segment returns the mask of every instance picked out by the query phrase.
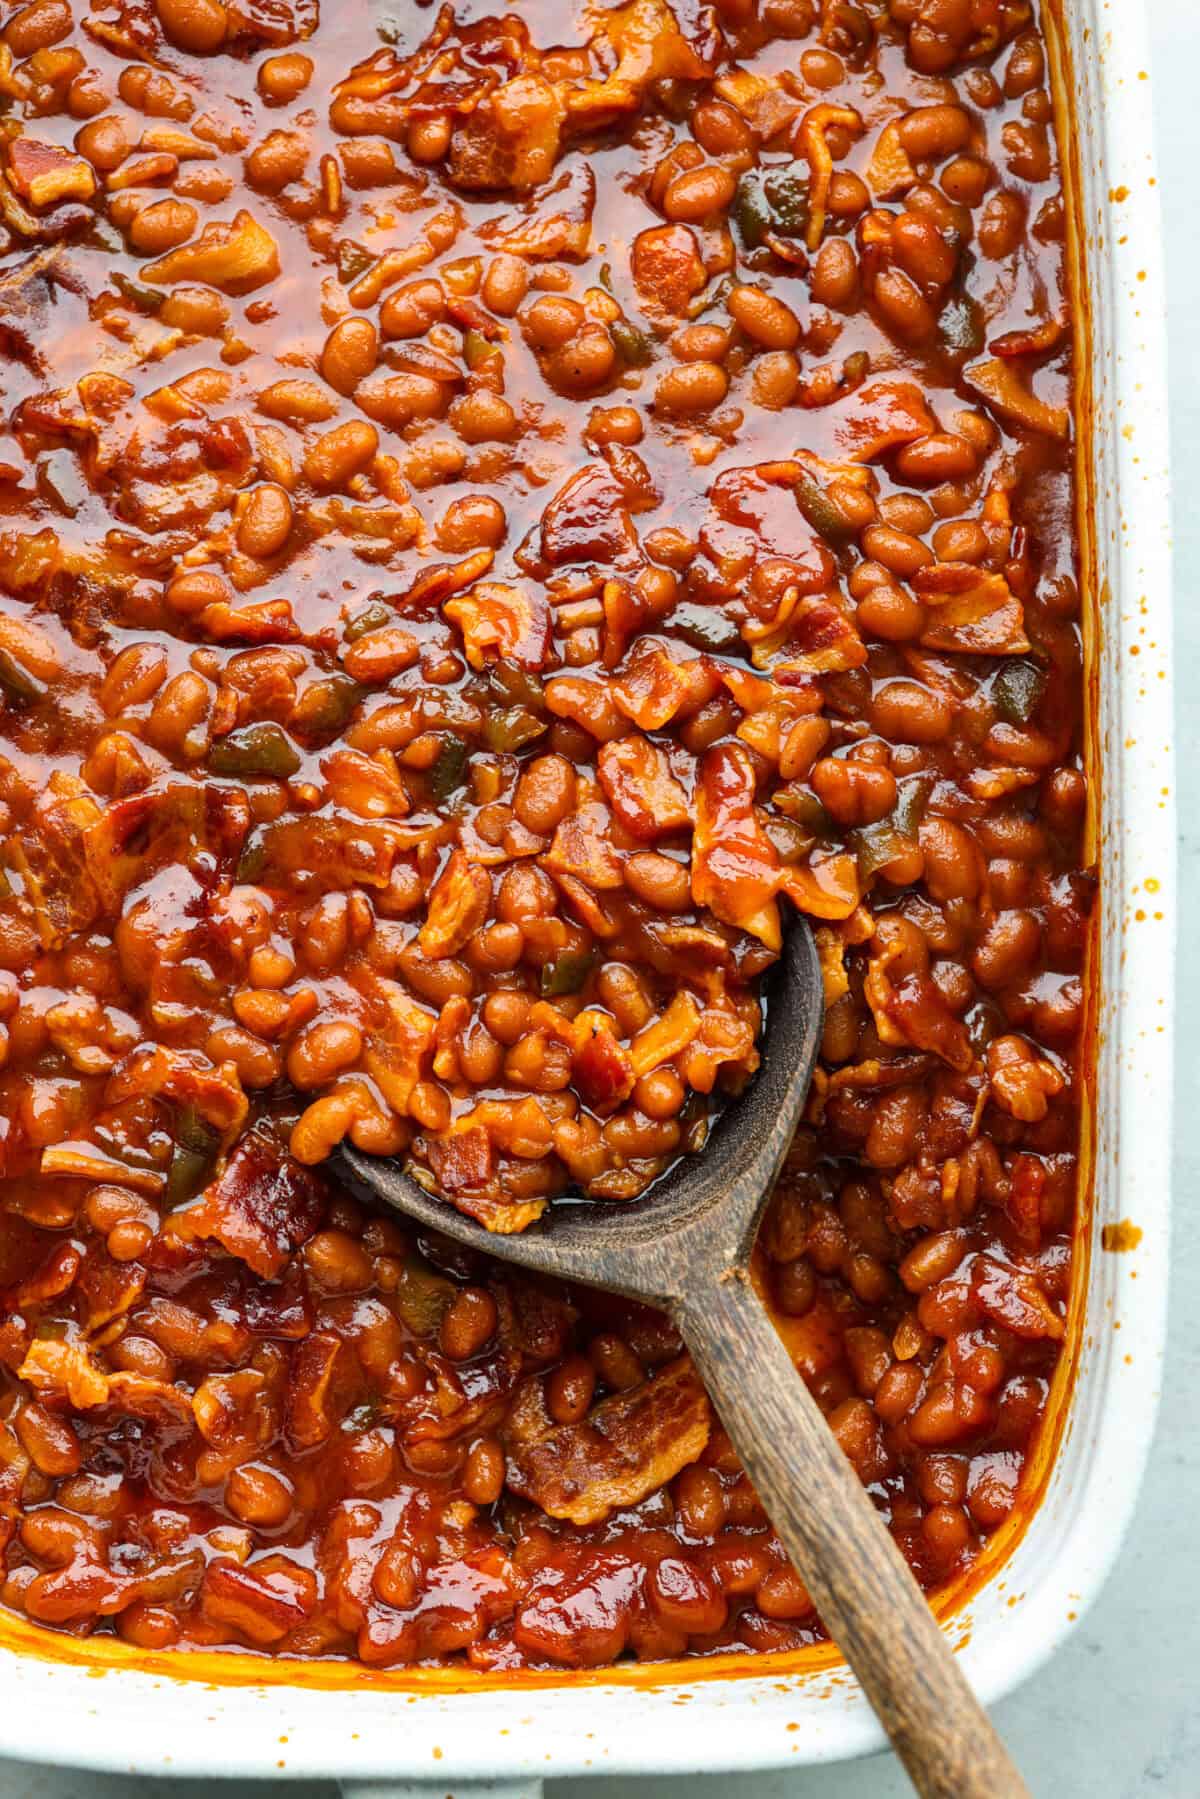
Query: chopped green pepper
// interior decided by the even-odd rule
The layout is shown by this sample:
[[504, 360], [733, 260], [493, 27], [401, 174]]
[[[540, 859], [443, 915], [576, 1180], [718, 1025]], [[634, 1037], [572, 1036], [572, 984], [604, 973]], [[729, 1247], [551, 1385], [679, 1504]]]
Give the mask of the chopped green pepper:
[[339, 281], [344, 285], [350, 285], [369, 269], [373, 264], [375, 259], [369, 251], [353, 240], [347, 239], [339, 243], [337, 249], [337, 268]]
[[576, 993], [582, 989], [598, 958], [595, 947], [585, 951], [571, 950], [563, 951], [551, 962], [542, 967], [540, 979], [540, 992], [544, 998]]
[[11, 703], [19, 708], [35, 705], [45, 698], [45, 688], [17, 662], [6, 650], [0, 649], [0, 687]]
[[236, 880], [239, 884], [253, 884], [257, 882], [266, 865], [267, 855], [265, 835], [251, 835], [244, 844], [237, 863]]
[[626, 366], [633, 368], [645, 368], [653, 361], [653, 346], [648, 336], [624, 318], [617, 318], [609, 323], [608, 329], [613, 342]]
[[1032, 660], [1022, 658], [1006, 661], [997, 672], [992, 683], [992, 697], [1002, 719], [1015, 726], [1024, 726], [1029, 722], [1043, 697], [1047, 683], [1047, 674], [1045, 669]]
[[783, 815], [771, 814], [763, 819], [763, 828], [781, 863], [791, 865], [798, 863], [812, 848], [815, 838], [798, 822]]
[[765, 193], [761, 175], [755, 170], [741, 177], [732, 205], [732, 215], [745, 249], [759, 249], [772, 225], [771, 207]]
[[712, 653], [728, 653], [740, 647], [741, 637], [736, 625], [719, 606], [686, 601], [676, 606], [670, 620], [670, 628], [693, 647]]
[[614, 291], [611, 266], [607, 261], [600, 265], [597, 278], [600, 285], [611, 295]]
[[498, 661], [491, 666], [488, 676], [489, 688], [504, 701], [511, 705], [520, 705], [535, 711], [544, 710], [545, 701], [543, 685], [537, 677], [513, 663]]
[[291, 722], [294, 730], [306, 738], [327, 740], [341, 732], [350, 718], [364, 691], [360, 685], [344, 672], [336, 672], [313, 682], [303, 690], [293, 712]]
[[848, 841], [856, 856], [860, 878], [864, 883], [869, 881], [875, 873], [912, 848], [911, 839], [900, 833], [889, 817], [850, 834]]
[[436, 803], [442, 803], [463, 783], [468, 759], [468, 747], [462, 739], [452, 734], [447, 734], [443, 739], [438, 754], [429, 771], [429, 781], [431, 796]]
[[773, 172], [767, 175], [764, 182], [764, 192], [771, 214], [770, 228], [788, 237], [801, 237], [807, 228], [809, 209], [808, 201], [809, 189], [808, 177], [792, 173], [790, 168], [785, 172]]
[[216, 1161], [220, 1145], [219, 1135], [203, 1118], [194, 1106], [185, 1104], [178, 1111], [175, 1132], [175, 1147], [164, 1193], [164, 1204], [167, 1210], [173, 1210], [194, 1197], [205, 1184]]
[[154, 289], [137, 282], [119, 270], [112, 270], [111, 277], [113, 284], [125, 299], [142, 310], [157, 312], [162, 306], [167, 296], [165, 292]]
[[544, 735], [549, 728], [548, 721], [521, 705], [489, 713], [482, 723], [482, 741], [488, 749], [498, 752], [514, 751]]
[[296, 774], [301, 766], [301, 758], [287, 733], [275, 722], [261, 722], [242, 727], [217, 740], [209, 750], [208, 763], [210, 770], [219, 775], [247, 778], [266, 778], [287, 779]]
[[890, 821], [898, 832], [912, 843], [915, 839], [935, 783], [931, 775], [915, 775], [899, 782], [897, 801], [890, 816]]
[[485, 363], [493, 359], [502, 359], [502, 353], [497, 345], [491, 342], [482, 332], [475, 328], [469, 328], [465, 334], [463, 342], [463, 356], [467, 367], [473, 371], [477, 370]]
[[815, 794], [795, 783], [775, 791], [774, 802], [776, 807], [799, 825], [812, 838], [825, 841], [835, 833], [832, 818]]
[[844, 543], [857, 534], [857, 527], [847, 520], [817, 481], [803, 472], [792, 485], [797, 505], [807, 521], [818, 534], [836, 544]]
[[392, 610], [380, 601], [372, 601], [361, 611], [353, 615], [347, 622], [343, 631], [343, 639], [348, 645], [356, 642], [362, 637], [391, 623], [394, 617]]

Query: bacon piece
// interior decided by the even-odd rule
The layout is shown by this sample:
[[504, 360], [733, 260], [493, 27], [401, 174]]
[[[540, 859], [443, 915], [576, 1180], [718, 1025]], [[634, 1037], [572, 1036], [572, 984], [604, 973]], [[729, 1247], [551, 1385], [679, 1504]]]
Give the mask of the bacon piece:
[[696, 904], [710, 907], [718, 918], [756, 935], [769, 949], [778, 950], [782, 941], [777, 899], [782, 877], [777, 855], [755, 812], [755, 778], [750, 756], [741, 744], [724, 744], [708, 750], [701, 763], [695, 794], [696, 808], [691, 886]]
[[88, 201], [96, 190], [95, 175], [87, 161], [56, 144], [20, 135], [10, 143], [8, 157], [8, 176], [13, 188], [37, 210], [53, 206], [65, 199]]
[[670, 1481], [685, 1465], [696, 1460], [706, 1445], [711, 1427], [709, 1401], [690, 1361], [682, 1357], [660, 1370], [643, 1384], [605, 1399], [579, 1423], [562, 1426], [531, 1442], [518, 1443], [510, 1448], [507, 1479], [510, 1488], [549, 1515], [583, 1525], [599, 1522], [613, 1510], [635, 1504]]
[[999, 356], [977, 364], [964, 371], [964, 379], [988, 404], [993, 411], [1008, 422], [1023, 426], [1036, 433], [1064, 441], [1070, 436], [1071, 420], [1069, 409], [1064, 406], [1054, 406], [1035, 395], [1017, 366]]
[[540, 522], [541, 555], [552, 568], [575, 564], [601, 564], [607, 569], [634, 568], [642, 561], [638, 538], [630, 517], [625, 491], [605, 462], [586, 465], [570, 478], [548, 504]]
[[429, 1138], [427, 1153], [431, 1169], [442, 1191], [453, 1199], [466, 1190], [485, 1187], [494, 1174], [495, 1158], [492, 1140], [487, 1130], [478, 1125], [443, 1136]]
[[1033, 1274], [1023, 1270], [1010, 1268], [989, 1255], [981, 1254], [975, 1258], [971, 1273], [971, 1290], [979, 1305], [993, 1322], [1025, 1340], [1062, 1339], [1065, 1333], [1064, 1321], [1054, 1309]]
[[633, 278], [644, 306], [652, 312], [663, 309], [677, 317], [686, 317], [689, 303], [704, 288], [707, 278], [695, 236], [689, 227], [679, 223], [651, 228], [637, 234], [632, 247], [631, 264]]
[[492, 900], [491, 878], [486, 869], [470, 864], [463, 850], [455, 848], [429, 896], [426, 920], [417, 936], [422, 952], [431, 959], [455, 956], [486, 920]]
[[722, 681], [721, 671], [704, 656], [680, 663], [659, 646], [653, 646], [638, 654], [635, 661], [611, 684], [612, 699], [620, 710], [643, 731], [658, 731], [682, 713], [696, 711], [719, 691]]
[[542, 669], [549, 659], [553, 635], [553, 623], [549, 603], [540, 593], [497, 582], [479, 582], [470, 591], [445, 603], [442, 613], [461, 629], [467, 657], [473, 668], [481, 671], [489, 661], [506, 660], [532, 672]]
[[571, 875], [593, 891], [617, 890], [624, 885], [621, 864], [612, 846], [607, 811], [600, 804], [589, 804], [566, 818], [557, 826], [549, 852], [540, 860], [552, 875]]
[[672, 775], [665, 753], [643, 736], [633, 735], [602, 746], [597, 759], [599, 778], [613, 812], [630, 833], [641, 841], [651, 842], [663, 835], [685, 828], [691, 823], [687, 795]]
[[280, 271], [278, 248], [272, 236], [246, 209], [240, 210], [231, 223], [211, 222], [193, 243], [176, 248], [160, 259], [141, 268], [140, 279], [155, 285], [170, 285], [177, 282], [199, 281], [234, 295], [242, 295], [276, 279]]
[[867, 650], [856, 628], [845, 611], [830, 599], [811, 597], [802, 599], [783, 617], [786, 659], [773, 665], [771, 672], [776, 680], [785, 685], [817, 675], [844, 671], [862, 666], [867, 660]]
[[330, 1331], [318, 1331], [305, 1338], [293, 1353], [285, 1407], [286, 1434], [290, 1444], [299, 1452], [313, 1449], [328, 1441], [350, 1402], [350, 1382], [354, 1378], [349, 1349]]
[[741, 598], [746, 584], [763, 558], [780, 558], [786, 565], [787, 584], [802, 595], [825, 592], [833, 583], [836, 565], [829, 549], [801, 512], [795, 493], [796, 484], [805, 471], [800, 461], [788, 460], [727, 470], [714, 481], [708, 495], [709, 509], [699, 535], [701, 557], [690, 575], [710, 598]]
[[1024, 655], [1031, 647], [1024, 628], [1024, 609], [1002, 574], [981, 572], [970, 565], [937, 564], [914, 575], [913, 588], [930, 610], [919, 640], [923, 648], [972, 654]]
[[164, 1236], [187, 1242], [203, 1239], [216, 1240], [227, 1253], [243, 1261], [259, 1278], [274, 1279], [281, 1274], [290, 1255], [315, 1233], [327, 1202], [324, 1187], [318, 1176], [253, 1132], [243, 1138], [219, 1175], [192, 1203], [174, 1212], [162, 1227]]
[[573, 1082], [593, 1110], [603, 1113], [613, 1110], [632, 1093], [637, 1077], [629, 1051], [617, 1039], [613, 1031], [592, 1019], [583, 1041], [575, 1051], [572, 1060]]
[[939, 424], [928, 406], [920, 388], [910, 381], [897, 380], [876, 382], [857, 388], [837, 404], [833, 425], [839, 454], [857, 463], [871, 462], [906, 444], [936, 432]]
[[318, 1594], [316, 1577], [311, 1570], [280, 1554], [270, 1554], [244, 1567], [231, 1558], [221, 1558], [208, 1565], [201, 1590], [200, 1608], [207, 1621], [232, 1628], [255, 1645], [265, 1647], [278, 1643], [292, 1630], [306, 1622], [316, 1608]]

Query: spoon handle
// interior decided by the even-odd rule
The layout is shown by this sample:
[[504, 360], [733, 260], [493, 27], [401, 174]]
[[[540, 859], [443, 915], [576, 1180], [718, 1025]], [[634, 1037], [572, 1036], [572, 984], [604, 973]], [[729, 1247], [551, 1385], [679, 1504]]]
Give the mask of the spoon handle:
[[730, 1439], [828, 1630], [853, 1669], [917, 1790], [926, 1799], [1029, 1799], [1028, 1791], [964, 1674], [882, 1519], [839, 1447], [744, 1271], [734, 1269], [676, 1306], [677, 1321]]

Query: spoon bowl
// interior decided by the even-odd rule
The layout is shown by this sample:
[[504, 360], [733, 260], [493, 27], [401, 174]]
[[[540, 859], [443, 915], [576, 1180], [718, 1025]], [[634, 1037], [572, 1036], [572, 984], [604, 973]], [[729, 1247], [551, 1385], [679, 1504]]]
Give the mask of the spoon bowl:
[[684, 1157], [648, 1191], [633, 1201], [586, 1201], [552, 1204], [543, 1218], [523, 1232], [506, 1235], [492, 1233], [425, 1189], [396, 1163], [347, 1148], [341, 1152], [341, 1176], [431, 1229], [489, 1255], [536, 1271], [616, 1291], [669, 1308], [695, 1289], [699, 1262], [705, 1272], [746, 1265], [761, 1216], [803, 1111], [823, 1026], [822, 974], [811, 932], [798, 920], [787, 934], [782, 954], [764, 986], [768, 1021], [762, 1065], [745, 1090], [723, 1110], [702, 1150]]

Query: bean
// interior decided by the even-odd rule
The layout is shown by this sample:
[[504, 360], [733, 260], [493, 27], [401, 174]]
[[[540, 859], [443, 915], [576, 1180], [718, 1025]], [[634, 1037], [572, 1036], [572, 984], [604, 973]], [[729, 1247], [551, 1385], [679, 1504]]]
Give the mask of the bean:
[[908, 155], [915, 161], [937, 161], [966, 147], [970, 134], [970, 117], [963, 108], [950, 104], [917, 108], [905, 115], [898, 123], [899, 136]]
[[109, 173], [121, 164], [134, 146], [121, 118], [114, 114], [107, 114], [90, 121], [77, 132], [74, 141], [76, 149], [100, 172]]
[[167, 39], [179, 49], [195, 54], [206, 55], [215, 52], [224, 42], [228, 29], [228, 18], [224, 7], [216, 0], [154, 0], [155, 8]]
[[487, 1437], [476, 1442], [469, 1451], [463, 1475], [463, 1487], [467, 1497], [472, 1503], [482, 1507], [494, 1504], [501, 1496], [506, 1478], [506, 1460], [502, 1446], [495, 1437]]
[[22, 60], [61, 41], [70, 35], [74, 24], [70, 6], [63, 0], [32, 0], [32, 4], [22, 7], [9, 18], [0, 36], [17, 60]]
[[663, 197], [662, 206], [666, 217], [673, 222], [698, 222], [726, 209], [733, 197], [736, 187], [735, 179], [729, 171], [717, 164], [709, 164], [677, 175], [669, 184]]
[[497, 548], [503, 540], [507, 529], [507, 520], [503, 505], [487, 494], [470, 494], [453, 501], [440, 520], [436, 533], [439, 546], [460, 555], [479, 548]]
[[740, 284], [731, 290], [727, 303], [729, 312], [741, 329], [756, 342], [770, 350], [792, 350], [799, 341], [800, 331], [799, 321], [789, 307], [760, 287]]
[[909, 580], [920, 568], [930, 565], [934, 560], [932, 551], [911, 532], [880, 523], [868, 526], [862, 533], [862, 546], [867, 555], [893, 574]]
[[375, 426], [362, 419], [352, 419], [321, 434], [309, 448], [304, 459], [304, 473], [313, 486], [322, 489], [343, 489], [351, 478], [362, 471], [374, 460], [379, 448], [379, 435]]
[[259, 67], [256, 79], [260, 93], [269, 104], [285, 104], [297, 98], [310, 83], [314, 72], [314, 64], [307, 55], [296, 51], [288, 51], [267, 58]]
[[259, 560], [266, 560], [278, 554], [284, 547], [291, 532], [293, 517], [292, 505], [286, 490], [275, 483], [267, 482], [254, 489], [239, 517], [236, 530], [238, 547], [244, 554]]
[[194, 207], [183, 201], [169, 198], [161, 200], [143, 208], [136, 214], [129, 228], [130, 243], [135, 250], [146, 256], [157, 256], [187, 241], [196, 230], [200, 217]]
[[381, 309], [380, 324], [384, 336], [388, 338], [409, 338], [425, 335], [433, 324], [445, 316], [446, 298], [440, 281], [425, 279], [399, 287], [386, 298]]
[[813, 263], [810, 287], [813, 299], [817, 304], [843, 311], [852, 305], [857, 294], [859, 277], [858, 264], [853, 247], [843, 238], [830, 237], [822, 244]]
[[362, 1053], [363, 1037], [358, 1027], [347, 1022], [330, 1020], [312, 1025], [296, 1039], [287, 1056], [287, 1073], [294, 1085], [304, 1090], [325, 1084], [340, 1072], [356, 1063]]
[[876, 692], [871, 703], [871, 718], [874, 729], [888, 742], [911, 743], [936, 743], [948, 736], [953, 720], [951, 705], [941, 696], [907, 679], [893, 679]]
[[899, 267], [884, 267], [876, 277], [872, 293], [873, 300], [887, 327], [907, 342], [922, 343], [932, 337], [936, 328], [936, 318], [929, 304], [911, 278]]
[[664, 373], [659, 379], [655, 393], [655, 409], [668, 414], [689, 415], [712, 410], [724, 400], [728, 387], [728, 380], [724, 370], [718, 363], [699, 361], [681, 365]]
[[495, 1302], [485, 1289], [472, 1286], [461, 1289], [442, 1316], [439, 1333], [442, 1350], [451, 1360], [464, 1361], [479, 1353], [491, 1339], [497, 1329], [498, 1315]]
[[360, 381], [375, 370], [378, 358], [378, 334], [372, 321], [359, 315], [351, 315], [338, 323], [330, 332], [322, 349], [320, 367], [322, 376], [329, 385], [342, 395], [351, 395]]
[[303, 1251], [305, 1264], [310, 1275], [320, 1288], [329, 1293], [365, 1292], [372, 1285], [373, 1271], [370, 1258], [354, 1237], [342, 1230], [328, 1229], [317, 1233], [308, 1240]]

